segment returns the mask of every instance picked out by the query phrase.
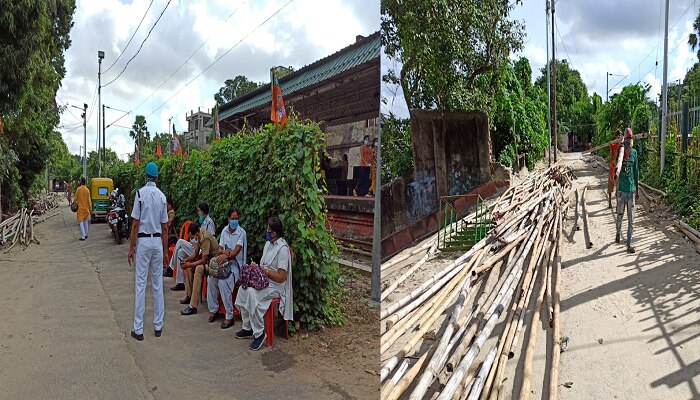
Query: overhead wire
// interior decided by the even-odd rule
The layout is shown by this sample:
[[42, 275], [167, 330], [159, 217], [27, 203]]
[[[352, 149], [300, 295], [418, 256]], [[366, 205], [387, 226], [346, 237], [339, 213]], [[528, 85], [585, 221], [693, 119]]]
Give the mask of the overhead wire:
[[[138, 105], [131, 110], [132, 112], [138, 109], [149, 99], [171, 78], [185, 65], [211, 38], [214, 35], [210, 36], [197, 47], [187, 59], [176, 69], [148, 96]], [[224, 21], [225, 24], [240, 8], [240, 5], [239, 8], [235, 9]], [[246, 4], [245, 0], [242, 4]]]
[[122, 55], [124, 55], [127, 49], [138, 31], [139, 30], [149, 11], [155, 0], [151, 0], [151, 1], [148, 6], [138, 25], [125, 46], [122, 50], [118, 57], [115, 60], [103, 73], [106, 73], [118, 62]]
[[189, 82], [179, 89], [164, 102], [160, 105], [145, 117], [148, 118], [165, 105], [181, 91], [188, 86], [197, 79], [219, 61], [225, 56], [266, 23], [273, 18], [283, 10], [290, 4], [295, 0], [290, 0], [272, 14], [249, 32], [241, 39], [235, 44], [205, 68], [191, 80]]
[[142, 42], [139, 48], [135, 54], [129, 59], [124, 67], [120, 73], [113, 79], [101, 87], [105, 88], [110, 85], [120, 78], [121, 76], [126, 70], [131, 61], [139, 54], [143, 46], [150, 36], [150, 35], [153, 30], [157, 25], [164, 13], [167, 9], [172, 0], [168, 0], [167, 4], [163, 9], [146, 36]]

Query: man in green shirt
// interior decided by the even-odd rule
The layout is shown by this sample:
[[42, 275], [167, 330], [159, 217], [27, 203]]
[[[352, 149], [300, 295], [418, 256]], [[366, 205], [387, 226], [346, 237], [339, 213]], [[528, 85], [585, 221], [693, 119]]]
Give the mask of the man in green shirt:
[[620, 242], [622, 220], [625, 208], [627, 208], [628, 223], [626, 246], [629, 253], [634, 253], [635, 249], [631, 246], [634, 216], [634, 209], [639, 196], [638, 186], [639, 184], [639, 173], [638, 156], [637, 152], [632, 146], [634, 137], [631, 128], [627, 128], [624, 135], [623, 148], [618, 151], [618, 157], [615, 177], [618, 182], [618, 197], [616, 227], [616, 243]]

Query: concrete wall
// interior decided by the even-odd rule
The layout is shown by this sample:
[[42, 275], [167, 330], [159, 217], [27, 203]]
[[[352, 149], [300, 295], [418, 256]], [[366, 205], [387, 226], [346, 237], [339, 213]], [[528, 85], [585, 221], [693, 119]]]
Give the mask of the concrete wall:
[[[333, 167], [340, 166], [340, 162], [343, 154], [348, 154], [349, 170], [348, 175], [348, 179], [353, 179], [353, 166], [360, 166], [360, 146], [364, 135], [370, 135], [371, 139], [379, 135], [379, 125], [378, 121], [372, 121], [369, 125], [367, 121], [363, 120], [358, 122], [333, 126], [325, 127], [323, 131], [327, 133], [326, 141], [327, 151], [331, 158]], [[373, 124], [375, 126], [366, 126]]]
[[[491, 162], [491, 142], [488, 126], [488, 116], [482, 111], [455, 112], [424, 110], [411, 110], [411, 122], [414, 163], [414, 174], [397, 179], [382, 186], [382, 227], [383, 252], [395, 250], [404, 242], [423, 232], [427, 234], [432, 233], [437, 229], [437, 217], [435, 213], [438, 208], [440, 196], [467, 194], [474, 191], [491, 181], [495, 174], [500, 179], [505, 177], [497, 164]], [[409, 235], [406, 233], [419, 222], [421, 226], [420, 232]], [[394, 240], [390, 239], [394, 235], [402, 236]]]

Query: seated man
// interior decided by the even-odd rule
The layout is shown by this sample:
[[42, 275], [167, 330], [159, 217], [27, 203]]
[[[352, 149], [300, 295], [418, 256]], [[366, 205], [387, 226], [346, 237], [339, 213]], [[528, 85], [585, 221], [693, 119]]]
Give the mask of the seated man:
[[[181, 263], [185, 258], [193, 255], [194, 243], [191, 237], [189, 242], [185, 240], [181, 239], [177, 241], [170, 263], [170, 267], [173, 271], [177, 267], [176, 285], [170, 288], [174, 291], [181, 291], [185, 290], [185, 275], [182, 270]], [[199, 224], [203, 229], [208, 231], [213, 235], [215, 235], [215, 226], [213, 221], [209, 216], [209, 205], [205, 202], [200, 202], [198, 208], [199, 220]]]
[[231, 275], [226, 279], [217, 279], [210, 276], [207, 277], [208, 288], [207, 295], [207, 303], [210, 314], [208, 321], [212, 324], [218, 317], [218, 296], [220, 291], [223, 304], [226, 311], [225, 319], [221, 325], [221, 329], [226, 329], [232, 327], [234, 322], [232, 293], [236, 282], [240, 276], [240, 267], [245, 263], [247, 248], [247, 238], [245, 230], [238, 225], [239, 216], [237, 208], [233, 207], [228, 210], [228, 226], [222, 230], [219, 242], [219, 251], [217, 254], [217, 262], [220, 264], [227, 260], [231, 260]]
[[186, 308], [181, 311], [181, 315], [191, 315], [197, 313], [197, 309], [201, 296], [202, 279], [205, 274], [208, 261], [212, 257], [218, 252], [219, 247], [215, 237], [209, 231], [201, 229], [198, 223], [191, 223], [189, 230], [190, 237], [195, 237], [198, 242], [194, 245], [193, 254], [182, 262], [181, 267], [184, 272], [186, 277], [185, 281], [186, 297], [179, 302], [182, 304], [189, 304]]

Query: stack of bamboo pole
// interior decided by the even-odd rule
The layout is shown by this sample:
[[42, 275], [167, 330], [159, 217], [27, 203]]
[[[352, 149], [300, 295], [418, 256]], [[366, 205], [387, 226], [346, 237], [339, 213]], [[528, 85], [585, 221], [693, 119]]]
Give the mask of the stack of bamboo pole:
[[[519, 185], [511, 186], [493, 205], [494, 227], [488, 235], [454, 260], [445, 262], [445, 266], [406, 294], [398, 297], [393, 284], [382, 293], [381, 327], [382, 383], [381, 398], [385, 400], [403, 398], [414, 400], [427, 398], [448, 399], [495, 399], [507, 397], [503, 386], [506, 364], [518, 351], [517, 343], [525, 326], [537, 323], [533, 315], [526, 321], [526, 311], [533, 302], [537, 313], [546, 303], [546, 314], [556, 334], [559, 322], [559, 250], [564, 220], [575, 177], [569, 166], [556, 165], [538, 173], [534, 173]], [[404, 269], [401, 282], [408, 280], [416, 270], [436, 257], [436, 242], [426, 241], [416, 249], [414, 256], [423, 254], [420, 260]], [[527, 398], [537, 329], [533, 329], [527, 345], [525, 370], [521, 398]], [[475, 363], [487, 339], [498, 337], [497, 342], [489, 350], [479, 369]], [[552, 372], [556, 378], [557, 359]], [[556, 394], [556, 379], [551, 385]]]

